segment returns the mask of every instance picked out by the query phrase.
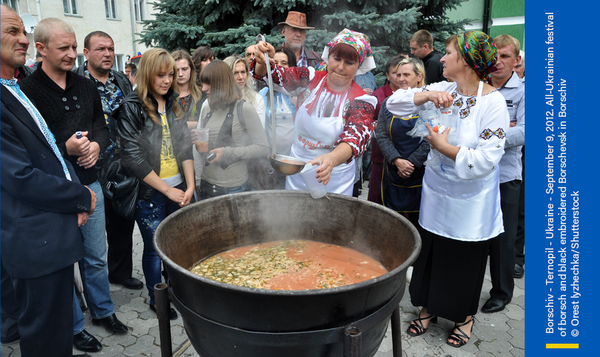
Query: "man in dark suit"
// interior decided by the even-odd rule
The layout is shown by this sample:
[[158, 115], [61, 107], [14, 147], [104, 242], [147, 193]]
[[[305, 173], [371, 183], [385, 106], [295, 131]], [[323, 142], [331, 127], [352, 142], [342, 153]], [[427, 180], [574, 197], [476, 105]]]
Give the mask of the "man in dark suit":
[[[49, 17], [42, 20], [37, 24], [34, 33], [35, 46], [44, 59], [37, 70], [25, 78], [20, 84], [23, 92], [34, 102], [55, 136], [58, 147], [64, 149], [63, 157], [72, 164], [81, 183], [87, 185], [96, 195], [98, 208], [81, 229], [84, 239], [85, 256], [80, 265], [85, 297], [94, 325], [103, 325], [109, 332], [128, 333], [128, 328], [117, 318], [110, 291], [106, 257], [107, 252], [105, 226], [104, 198], [95, 166], [99, 155], [105, 151], [110, 142], [110, 133], [104, 117], [101, 99], [93, 82], [70, 71], [75, 63], [77, 42], [73, 28], [63, 20]], [[87, 332], [84, 325], [84, 317], [78, 304], [75, 304], [74, 346], [81, 351], [96, 352], [101, 350], [102, 346], [96, 338]]]
[[9, 7], [1, 5], [1, 143], [1, 175], [0, 179], [1, 195], [1, 250], [2, 262], [12, 279], [17, 300], [23, 309], [19, 321], [21, 356], [72, 356], [74, 263], [84, 257], [83, 239], [79, 226], [87, 223], [87, 217], [95, 210], [95, 195], [91, 190], [80, 184], [70, 163], [64, 160], [44, 120], [28, 98], [23, 94], [14, 78], [16, 69], [25, 63], [29, 43], [21, 18]]

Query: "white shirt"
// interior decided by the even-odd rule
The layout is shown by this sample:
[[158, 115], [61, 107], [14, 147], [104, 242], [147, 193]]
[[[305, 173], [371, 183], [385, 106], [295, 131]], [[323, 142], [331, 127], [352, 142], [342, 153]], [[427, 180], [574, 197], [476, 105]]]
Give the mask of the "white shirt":
[[[420, 106], [414, 104], [415, 93], [427, 90], [446, 91], [455, 96], [453, 104], [460, 107], [456, 128], [456, 142], [460, 149], [454, 161], [442, 155], [441, 164], [433, 167], [427, 166], [424, 178], [419, 223], [423, 228], [440, 236], [463, 241], [481, 241], [493, 238], [503, 232], [502, 213], [500, 206], [499, 177], [498, 165], [504, 153], [505, 129], [510, 125], [505, 100], [497, 90], [477, 97], [464, 96], [456, 91], [456, 83], [438, 82], [419, 89], [398, 90], [388, 99], [387, 107], [394, 115], [403, 116], [433, 108], [433, 104], [428, 102]], [[434, 154], [430, 151], [429, 158]]]
[[499, 164], [500, 170], [500, 183], [504, 183], [515, 180], [522, 180], [522, 149], [525, 139], [524, 133], [525, 119], [525, 85], [514, 71], [511, 77], [499, 91], [504, 97], [511, 122], [516, 122], [516, 126], [507, 128], [506, 131], [507, 136], [505, 146], [505, 152]]

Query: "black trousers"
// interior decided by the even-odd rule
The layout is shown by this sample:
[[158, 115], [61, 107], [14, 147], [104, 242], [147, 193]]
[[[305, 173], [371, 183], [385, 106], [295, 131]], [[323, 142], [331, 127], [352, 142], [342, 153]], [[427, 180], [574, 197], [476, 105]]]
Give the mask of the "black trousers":
[[62, 269], [41, 277], [29, 279], [21, 279], [13, 278], [13, 282], [17, 300], [23, 310], [19, 320], [19, 330], [21, 337], [20, 343], [21, 357], [59, 357], [72, 356], [73, 342], [73, 310], [74, 268], [72, 264]]
[[522, 161], [523, 169], [522, 176], [523, 180], [521, 184], [519, 203], [518, 225], [515, 246], [515, 263], [523, 266], [525, 263], [525, 254], [524, 250], [525, 246], [525, 220], [524, 216], [525, 200], [525, 185], [524, 181], [525, 177], [525, 160], [524, 145], [522, 151], [523, 152]]
[[518, 212], [521, 181], [514, 180], [500, 184], [501, 207], [503, 215], [504, 233], [500, 234], [497, 238], [491, 241], [490, 248], [490, 272], [492, 284], [492, 288], [490, 292], [491, 297], [497, 298], [503, 300], [512, 300], [514, 285], [515, 243], [518, 221]]
[[1, 340], [4, 341], [15, 339], [19, 334], [18, 327], [18, 320], [21, 313], [21, 309], [20, 306], [16, 300], [13, 284], [10, 277], [3, 264], [1, 264], [1, 300], [0, 304], [1, 308]]
[[113, 210], [110, 199], [105, 194], [105, 214], [108, 249], [108, 255], [107, 260], [109, 275], [109, 281], [118, 283], [132, 277], [133, 261], [132, 263], [133, 241], [132, 237], [135, 224], [135, 219], [129, 220], [119, 215]]

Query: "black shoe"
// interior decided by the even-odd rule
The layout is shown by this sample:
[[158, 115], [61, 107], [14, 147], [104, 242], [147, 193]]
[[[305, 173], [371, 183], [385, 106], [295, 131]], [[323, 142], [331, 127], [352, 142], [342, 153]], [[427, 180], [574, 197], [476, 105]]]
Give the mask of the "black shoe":
[[511, 300], [504, 300], [493, 297], [491, 297], [484, 305], [481, 310], [485, 313], [492, 313], [502, 311], [510, 301]]
[[126, 288], [134, 290], [139, 290], [143, 288], [144, 284], [139, 280], [132, 277], [119, 282], [113, 281], [114, 280], [109, 280], [109, 282], [113, 284], [122, 285]]
[[71, 356], [76, 357], [91, 357], [90, 355], [86, 354], [74, 354]]
[[[174, 308], [170, 308], [169, 315], [169, 319], [172, 320], [176, 320], [178, 316], [177, 313]], [[156, 313], [156, 309], [154, 305], [150, 305], [150, 309]]]
[[514, 273], [513, 277], [518, 279], [523, 278], [524, 274], [524, 267], [518, 264], [515, 264], [514, 269]]
[[122, 333], [128, 332], [127, 326], [117, 319], [116, 314], [114, 314], [102, 319], [92, 319], [92, 323], [95, 325], [101, 325], [111, 332]]
[[76, 349], [86, 352], [97, 352], [101, 350], [103, 345], [99, 342], [96, 338], [90, 334], [84, 329], [83, 331], [73, 336], [73, 344]]

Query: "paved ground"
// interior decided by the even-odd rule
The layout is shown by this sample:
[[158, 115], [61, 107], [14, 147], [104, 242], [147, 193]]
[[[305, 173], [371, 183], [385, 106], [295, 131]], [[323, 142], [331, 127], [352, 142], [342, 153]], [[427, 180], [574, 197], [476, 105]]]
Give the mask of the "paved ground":
[[[408, 290], [400, 303], [401, 312], [403, 355], [407, 357], [424, 357], [443, 356], [514, 357], [524, 356], [524, 279], [517, 279], [513, 299], [504, 311], [493, 314], [477, 314], [472, 337], [468, 344], [459, 349], [446, 345], [446, 338], [453, 325], [450, 321], [440, 319], [438, 324], [432, 324], [427, 333], [419, 337], [410, 337], [405, 331], [410, 321], [415, 318], [419, 310], [410, 303]], [[125, 335], [116, 335], [108, 332], [101, 327], [93, 326], [90, 319], [89, 312], [85, 313], [86, 320], [85, 325], [86, 330], [98, 338], [104, 347], [102, 351], [95, 353], [88, 353], [93, 357], [116, 356], [160, 356], [160, 344], [158, 324], [155, 313], [148, 309], [146, 290], [131, 290], [115, 285], [110, 286], [118, 318], [130, 328], [130, 333]], [[173, 356], [188, 357], [195, 357], [199, 356], [190, 345], [184, 330], [182, 321], [181, 317], [171, 322]], [[143, 280], [141, 265], [142, 245], [141, 237], [136, 227], [134, 239], [134, 277]], [[375, 357], [392, 357], [392, 344], [389, 329]], [[21, 357], [19, 346], [15, 344], [1, 347], [0, 357]], [[480, 306], [489, 298], [488, 292], [491, 287], [489, 274], [486, 275]], [[366, 199], [366, 190], [363, 190], [362, 199]]]

